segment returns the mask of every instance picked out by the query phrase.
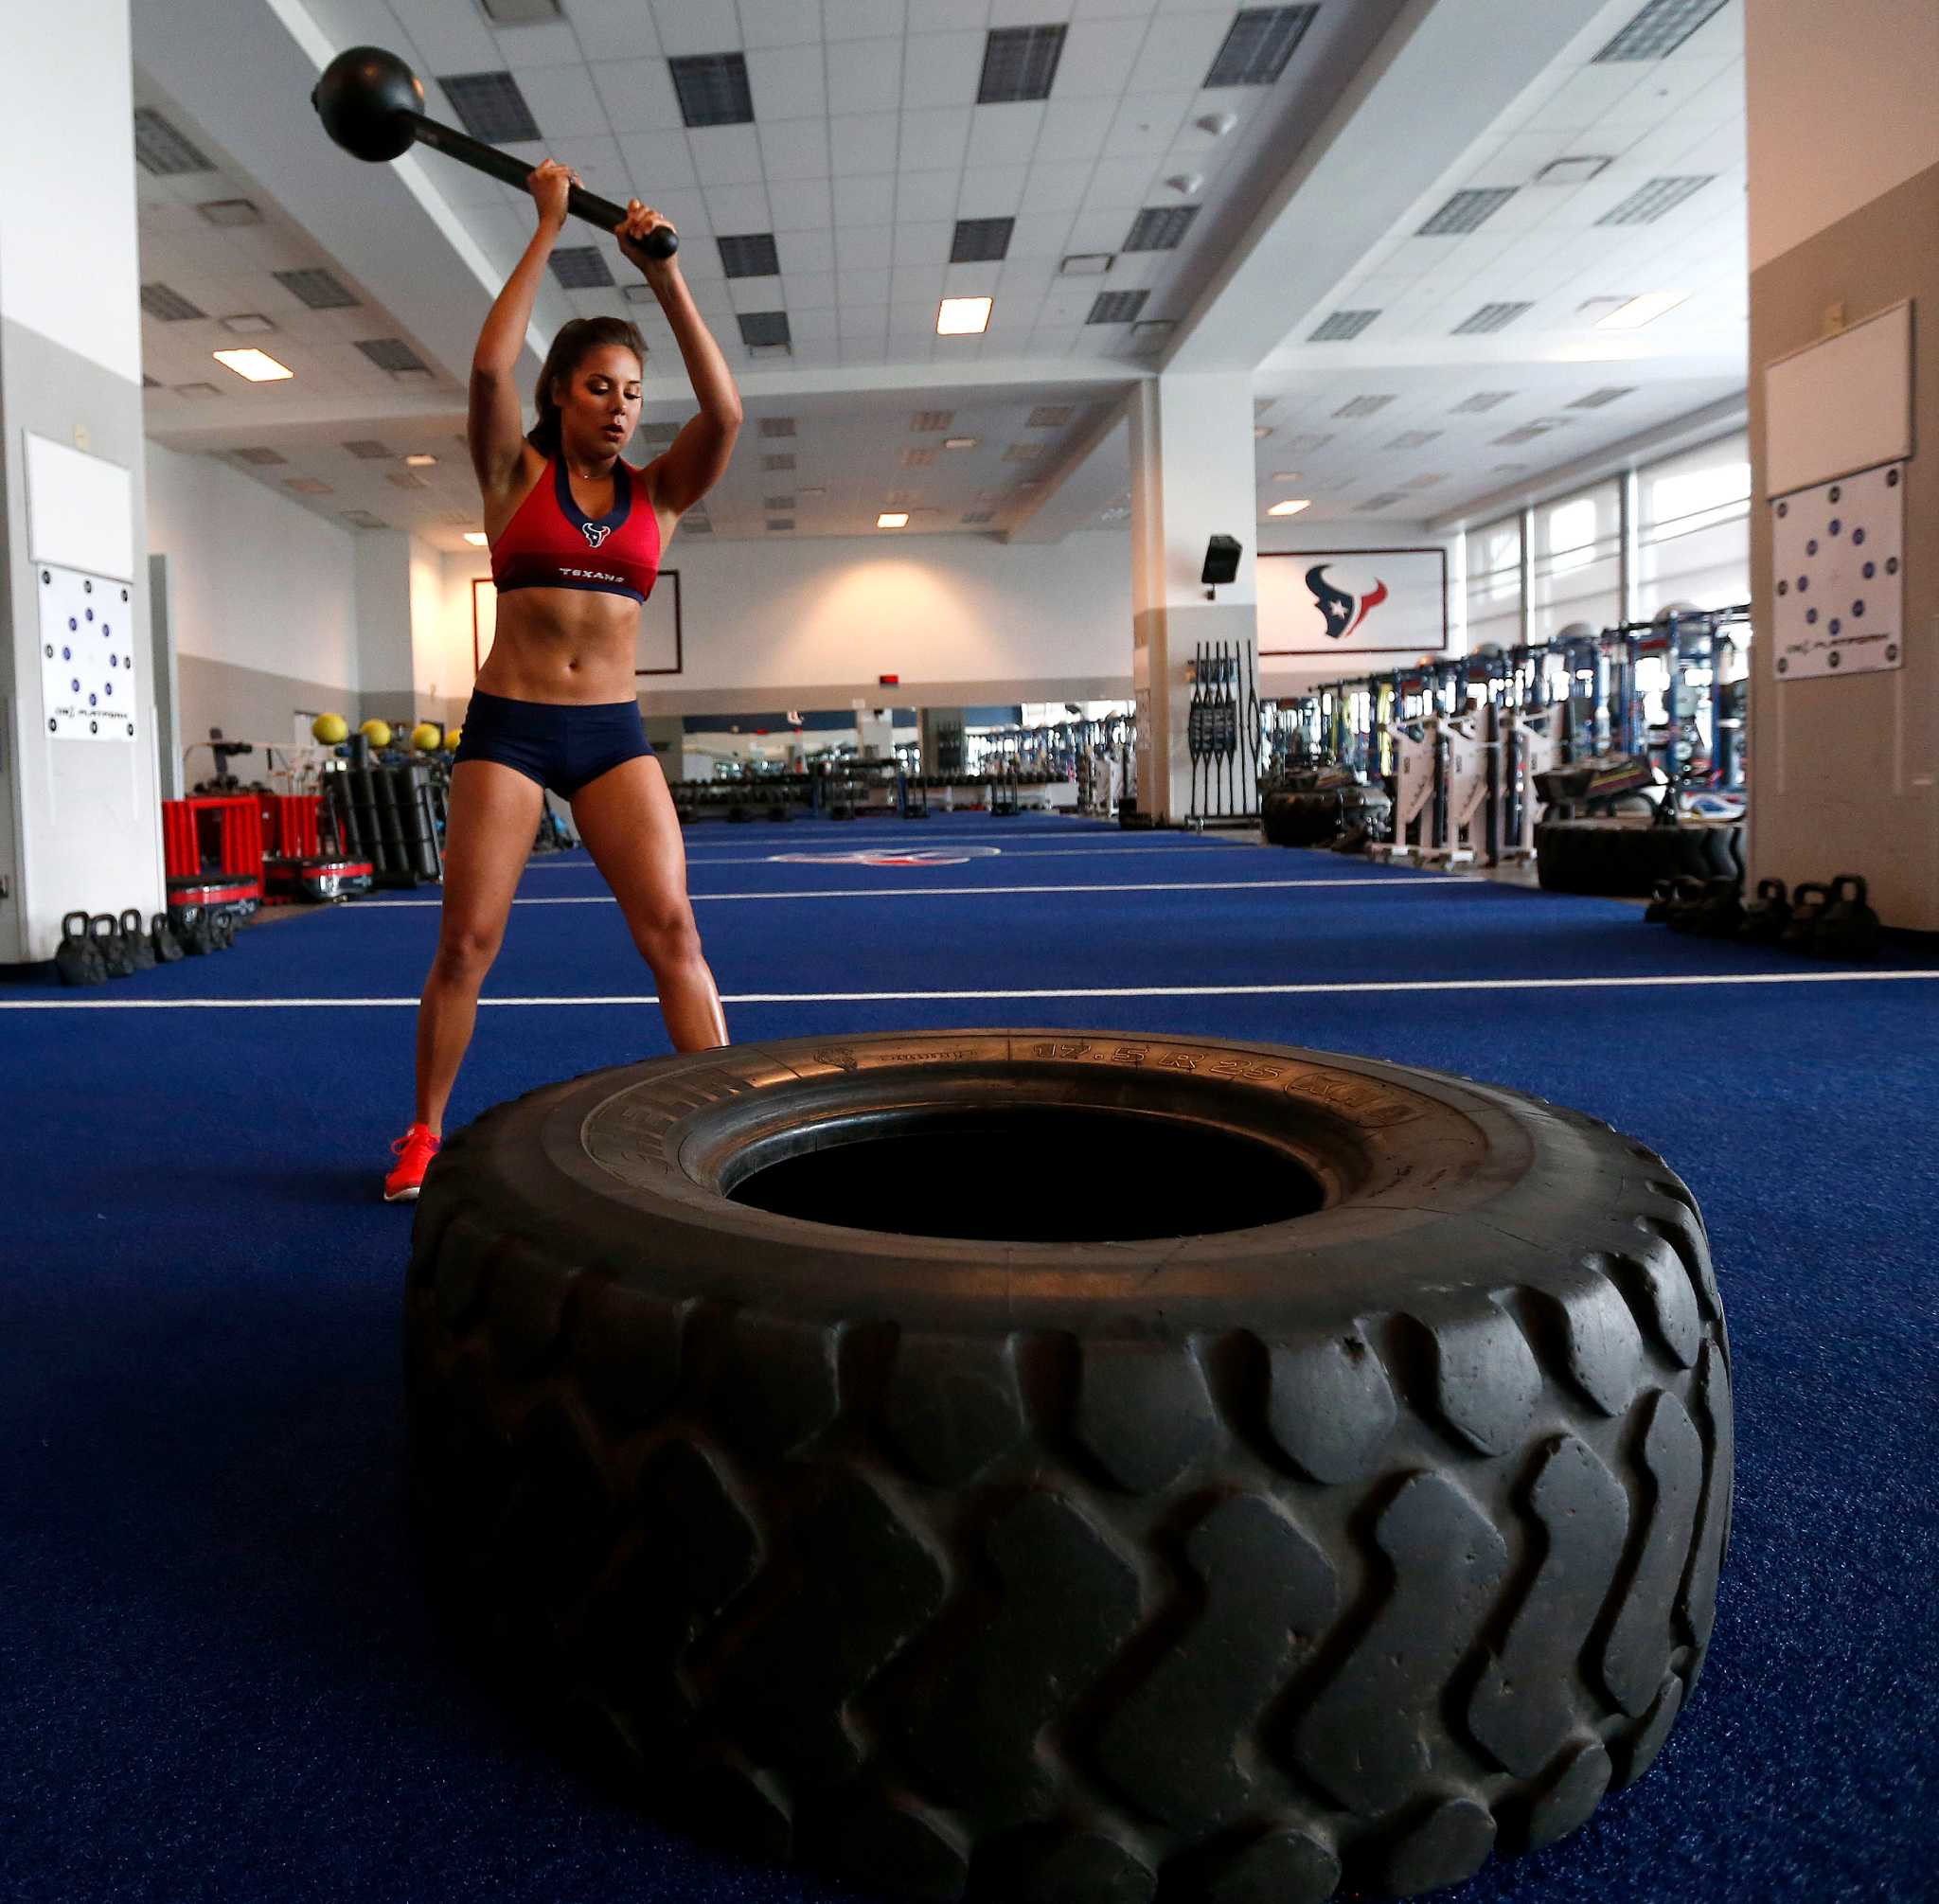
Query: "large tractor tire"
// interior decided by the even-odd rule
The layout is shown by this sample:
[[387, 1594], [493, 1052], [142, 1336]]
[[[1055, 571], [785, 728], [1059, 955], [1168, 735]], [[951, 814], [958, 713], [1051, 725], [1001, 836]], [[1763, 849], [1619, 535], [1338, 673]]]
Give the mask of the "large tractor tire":
[[1386, 1063], [1254, 1043], [1022, 1030], [891, 1033], [736, 1046], [596, 1073], [530, 1094], [454, 1134], [430, 1170], [417, 1214], [404, 1327], [416, 1496], [439, 1607], [479, 1643], [479, 1662], [613, 1759], [643, 1806], [755, 1858], [796, 1861], [911, 1899], [1311, 1904], [1342, 1888], [1414, 1895], [1574, 1829], [1654, 1759], [1704, 1664], [1733, 1487], [1728, 1346], [1701, 1218], [1661, 1158], [1592, 1119], [1499, 1088]]
[[1744, 877], [1742, 828], [1739, 823], [1688, 822], [1668, 826], [1607, 819], [1574, 819], [1540, 822], [1536, 830], [1539, 879], [1544, 889], [1590, 895], [1647, 898], [1659, 882], [1681, 877]]

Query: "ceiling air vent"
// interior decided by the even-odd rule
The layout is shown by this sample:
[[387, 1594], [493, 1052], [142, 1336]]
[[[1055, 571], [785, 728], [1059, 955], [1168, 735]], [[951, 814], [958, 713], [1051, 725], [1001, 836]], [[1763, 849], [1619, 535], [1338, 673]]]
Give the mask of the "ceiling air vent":
[[899, 453], [899, 466], [905, 468], [925, 468], [933, 466], [938, 453], [934, 447], [906, 448]]
[[752, 123], [755, 117], [745, 60], [740, 51], [671, 58], [667, 63], [679, 98], [685, 123], [689, 128]]
[[389, 525], [386, 522], [365, 509], [354, 509], [342, 512], [343, 518], [356, 527], [368, 530], [386, 530]]
[[1121, 247], [1126, 252], [1169, 251], [1179, 245], [1200, 209], [1194, 205], [1147, 207], [1140, 211]]
[[1336, 418], [1361, 418], [1375, 414], [1394, 400], [1392, 394], [1356, 396], [1332, 413]]
[[1634, 393], [1636, 386], [1610, 386], [1599, 389], [1574, 400], [1566, 407], [1573, 409], [1597, 409]]
[[413, 472], [406, 470], [389, 472], [386, 479], [392, 486], [408, 490], [427, 490], [432, 485]]
[[1548, 434], [1557, 426], [1546, 422], [1538, 422], [1523, 426], [1492, 440], [1498, 445], [1518, 445], [1533, 441]]
[[1382, 312], [1379, 310], [1340, 311], [1330, 313], [1308, 337], [1308, 342], [1346, 341], [1356, 337], [1365, 330]]
[[793, 418], [765, 417], [759, 420], [759, 435], [765, 438], [782, 438], [794, 436], [796, 433], [796, 421]]
[[294, 492], [309, 495], [318, 495], [333, 493], [331, 486], [313, 477], [301, 476], [284, 480], [284, 486]]
[[1041, 405], [1034, 408], [1027, 417], [1025, 427], [1035, 429], [1060, 428], [1068, 422], [1073, 413], [1072, 405]]
[[287, 460], [282, 454], [268, 447], [238, 448], [231, 453], [237, 459], [257, 467], [284, 466]]
[[780, 269], [774, 238], [769, 232], [719, 238], [717, 243], [724, 275], [729, 279], [778, 276]]
[[793, 471], [796, 467], [796, 457], [792, 454], [764, 454], [761, 459], [762, 472], [773, 473]]
[[924, 434], [948, 432], [953, 424], [954, 411], [932, 410], [916, 413], [912, 416], [910, 425], [912, 432]]
[[301, 302], [311, 310], [354, 309], [360, 302], [329, 270], [318, 268], [273, 272], [275, 279]]
[[1595, 57], [1592, 63], [1646, 61], [1665, 58], [1721, 9], [1726, 0], [1650, 0]]
[[1396, 493], [1387, 493], [1369, 499], [1360, 507], [1363, 512], [1371, 512], [1386, 508], [1404, 500], [1402, 495]]
[[987, 33], [977, 103], [1018, 102], [1048, 98], [1067, 33], [1063, 24], [1042, 26], [996, 28]]
[[1597, 221], [1599, 225], [1629, 225], [1654, 222], [1714, 180], [1716, 175], [1688, 175], [1652, 178]]
[[1129, 323], [1136, 318], [1148, 295], [1147, 290], [1140, 290], [1100, 294], [1095, 299], [1086, 319], [1087, 325]]
[[150, 315], [167, 323], [203, 318], [206, 313], [171, 288], [156, 281], [141, 285], [139, 296], [141, 309]]
[[138, 107], [133, 112], [135, 158], [145, 170], [155, 176], [176, 176], [214, 170], [212, 162], [156, 111], [146, 107]]
[[1333, 440], [1333, 435], [1325, 433], [1310, 433], [1291, 436], [1282, 447], [1286, 454], [1294, 454], [1316, 451]]
[[1015, 222], [1014, 217], [958, 220], [954, 227], [950, 263], [997, 261], [1005, 258]]
[[196, 400], [215, 398], [222, 394], [214, 384], [205, 382], [194, 382], [173, 387], [177, 396]]
[[1483, 391], [1474, 394], [1453, 407], [1450, 414], [1480, 414], [1487, 412], [1511, 399], [1515, 392]]
[[615, 281], [602, 253], [595, 246], [555, 248], [550, 257], [550, 267], [558, 283], [566, 290], [593, 290], [612, 287]]
[[685, 535], [711, 535], [714, 529], [711, 522], [703, 518], [697, 518], [691, 512], [682, 520], [681, 528]]
[[786, 347], [792, 343], [788, 317], [786, 311], [740, 312], [738, 320], [743, 344], [749, 347], [781, 346]]
[[235, 227], [259, 224], [262, 221], [261, 210], [248, 199], [236, 198], [201, 203], [195, 208], [211, 224], [225, 227]]
[[1447, 479], [1447, 472], [1432, 472], [1419, 475], [1408, 480], [1404, 487], [1410, 489], [1422, 489], [1435, 486]]
[[1299, 5], [1272, 8], [1241, 9], [1202, 83], [1207, 88], [1245, 85], [1269, 85], [1276, 81], [1320, 9], [1317, 5]]
[[386, 445], [374, 439], [360, 439], [345, 442], [342, 447], [352, 456], [365, 460], [390, 460], [394, 454]]
[[1108, 275], [1116, 254], [1096, 253], [1067, 255], [1060, 260], [1059, 275], [1078, 276]]
[[356, 347], [375, 366], [393, 373], [428, 373], [429, 368], [408, 345], [399, 338], [357, 341]]
[[1506, 328], [1533, 308], [1533, 302], [1501, 302], [1485, 304], [1453, 329], [1452, 335], [1493, 333]]
[[1403, 434], [1391, 440], [1386, 446], [1389, 450], [1414, 450], [1424, 446], [1434, 439], [1442, 433], [1438, 431], [1411, 431]]
[[494, 71], [443, 77], [437, 80], [464, 129], [473, 136], [489, 143], [500, 144], [540, 140], [543, 135], [512, 72]]
[[1456, 192], [1418, 229], [1417, 236], [1459, 235], [1472, 232], [1517, 194], [1517, 187], [1467, 189]]
[[479, 0], [483, 10], [496, 26], [515, 27], [546, 23], [561, 18], [559, 0]]
[[1019, 443], [1008, 446], [1005, 451], [1003, 460], [1014, 463], [1034, 461], [1041, 455], [1043, 446], [1036, 443]]
[[961, 520], [964, 525], [985, 525], [994, 521], [994, 512], [989, 510], [978, 510], [964, 515]]
[[1566, 157], [1547, 164], [1538, 173], [1532, 183], [1538, 187], [1553, 187], [1579, 185], [1596, 177], [1613, 162], [1611, 156], [1596, 155]]
[[796, 497], [792, 494], [776, 494], [764, 497], [764, 509], [778, 513], [791, 513], [796, 507]]
[[765, 525], [769, 530], [777, 531], [792, 530], [795, 525], [792, 516], [766, 518]]

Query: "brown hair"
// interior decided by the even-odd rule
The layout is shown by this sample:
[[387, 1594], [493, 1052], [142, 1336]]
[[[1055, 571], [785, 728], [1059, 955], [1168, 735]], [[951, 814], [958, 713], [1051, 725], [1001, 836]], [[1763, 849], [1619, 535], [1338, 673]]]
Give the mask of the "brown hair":
[[616, 346], [631, 349], [644, 368], [648, 350], [640, 330], [631, 322], [617, 316], [577, 318], [566, 323], [557, 334], [539, 375], [536, 391], [537, 420], [526, 439], [543, 454], [555, 458], [560, 453], [560, 409], [552, 395], [555, 380], [570, 380], [586, 355], [602, 347]]

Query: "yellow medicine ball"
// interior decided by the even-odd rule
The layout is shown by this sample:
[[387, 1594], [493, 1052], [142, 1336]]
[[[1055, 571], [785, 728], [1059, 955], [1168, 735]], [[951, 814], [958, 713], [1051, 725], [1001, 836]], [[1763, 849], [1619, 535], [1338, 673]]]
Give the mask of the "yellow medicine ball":
[[373, 747], [381, 749], [389, 746], [392, 740], [392, 731], [388, 723], [382, 719], [372, 718], [362, 722], [359, 730]]
[[454, 753], [460, 744], [462, 734], [462, 727], [454, 727], [447, 730], [445, 737], [445, 744], [448, 749]]
[[348, 728], [345, 717], [333, 712], [328, 712], [318, 715], [311, 724], [312, 737], [321, 744], [334, 746], [347, 739]]
[[426, 721], [417, 725], [412, 732], [411, 740], [413, 746], [417, 751], [425, 752], [436, 751], [442, 743], [441, 730], [436, 724]]

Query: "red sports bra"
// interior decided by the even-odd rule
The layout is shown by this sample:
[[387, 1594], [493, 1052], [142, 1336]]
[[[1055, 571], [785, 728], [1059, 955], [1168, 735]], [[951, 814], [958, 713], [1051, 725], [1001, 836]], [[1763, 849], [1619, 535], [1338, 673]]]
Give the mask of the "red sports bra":
[[500, 594], [520, 588], [545, 587], [613, 593], [644, 603], [657, 577], [661, 547], [657, 520], [644, 486], [623, 461], [614, 461], [612, 512], [595, 522], [576, 504], [564, 462], [548, 458], [551, 481], [541, 475], [491, 550], [491, 577]]

